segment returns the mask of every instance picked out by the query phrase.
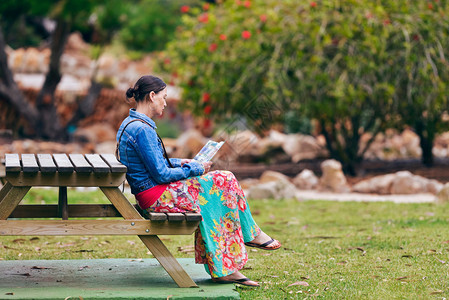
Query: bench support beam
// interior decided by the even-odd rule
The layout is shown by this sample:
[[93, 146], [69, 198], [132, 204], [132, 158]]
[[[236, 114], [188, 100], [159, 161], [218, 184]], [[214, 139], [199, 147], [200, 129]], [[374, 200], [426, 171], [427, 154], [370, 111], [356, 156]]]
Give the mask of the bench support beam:
[[[175, 258], [161, 241], [158, 236], [147, 236], [139, 235], [139, 237], [167, 272], [178, 285], [180, 287], [198, 287], [196, 284], [186, 272]], [[101, 187], [101, 189], [106, 196], [121, 214], [126, 219], [143, 219], [141, 215], [137, 211], [124, 196], [117, 187], [113, 188], [107, 187]]]

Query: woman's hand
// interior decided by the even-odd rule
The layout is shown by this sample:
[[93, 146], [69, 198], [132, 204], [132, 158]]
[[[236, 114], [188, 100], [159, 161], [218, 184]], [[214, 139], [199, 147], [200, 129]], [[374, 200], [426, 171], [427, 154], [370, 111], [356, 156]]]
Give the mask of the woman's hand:
[[182, 165], [187, 164], [191, 162], [193, 160], [191, 159], [181, 159], [181, 166], [184, 166]]
[[210, 169], [212, 164], [212, 161], [206, 161], [208, 162], [204, 162], [202, 163], [205, 171], [204, 172], [203, 174], [207, 174], [205, 173], [209, 172]]

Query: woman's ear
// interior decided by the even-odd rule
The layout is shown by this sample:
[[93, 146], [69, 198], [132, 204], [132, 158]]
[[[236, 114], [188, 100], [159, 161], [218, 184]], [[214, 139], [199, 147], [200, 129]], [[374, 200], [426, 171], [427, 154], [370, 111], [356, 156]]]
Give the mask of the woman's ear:
[[154, 101], [154, 97], [155, 95], [154, 91], [151, 91], [148, 95], [149, 100]]

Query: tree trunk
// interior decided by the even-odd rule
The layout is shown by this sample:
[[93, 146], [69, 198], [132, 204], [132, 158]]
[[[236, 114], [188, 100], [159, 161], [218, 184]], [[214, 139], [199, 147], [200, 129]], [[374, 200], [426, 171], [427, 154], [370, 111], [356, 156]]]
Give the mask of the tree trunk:
[[77, 110], [67, 125], [67, 131], [72, 132], [76, 129], [78, 122], [93, 113], [95, 104], [97, 99], [100, 94], [104, 84], [99, 83], [92, 79], [90, 88], [86, 96], [83, 100], [79, 102], [78, 108]]
[[60, 66], [60, 60], [64, 50], [70, 31], [70, 24], [66, 21], [62, 19], [58, 19], [56, 28], [52, 35], [51, 48], [51, 52], [49, 70], [46, 76], [44, 84], [36, 99], [36, 105], [40, 114], [40, 118], [36, 128], [38, 137], [49, 139], [57, 139], [62, 137], [63, 131], [56, 109], [55, 100], [55, 90], [61, 79]]
[[420, 139], [420, 145], [422, 152], [421, 160], [423, 164], [427, 167], [432, 167], [434, 162], [433, 152], [432, 151], [433, 147], [433, 143], [435, 136], [435, 131], [432, 125], [432, 121], [428, 121], [424, 123], [424, 121], [418, 121], [415, 125], [416, 132]]
[[7, 57], [5, 50], [6, 45], [2, 31], [0, 27], [0, 98], [10, 103], [30, 124], [31, 128], [35, 128], [38, 122], [39, 116], [38, 110], [27, 101], [15, 82], [11, 71], [8, 66]]

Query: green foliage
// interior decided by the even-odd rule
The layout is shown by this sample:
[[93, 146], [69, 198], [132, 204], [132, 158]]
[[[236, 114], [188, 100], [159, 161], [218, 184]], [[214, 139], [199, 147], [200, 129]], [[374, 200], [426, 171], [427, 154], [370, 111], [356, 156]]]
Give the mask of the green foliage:
[[[411, 86], [422, 95], [429, 95], [430, 89], [437, 87], [431, 94], [447, 104], [447, 92], [445, 76], [438, 78], [427, 58], [427, 51], [433, 58], [439, 57], [439, 66], [446, 66], [448, 22], [446, 1], [431, 2], [326, 0], [305, 2], [268, 0], [264, 1], [226, 1], [206, 11], [197, 9], [183, 17], [183, 28], [168, 46], [166, 57], [161, 59], [161, 69], [172, 75], [184, 88], [184, 105], [198, 115], [209, 115], [219, 120], [234, 115], [243, 115], [250, 120], [249, 124], [265, 127], [291, 119], [292, 113], [299, 119], [316, 119], [320, 132], [325, 136], [331, 156], [341, 161], [346, 169], [353, 173], [372, 140], [361, 149], [359, 144], [361, 135], [370, 132], [372, 136], [388, 127], [397, 126], [402, 112], [407, 112], [410, 107], [403, 108], [406, 86]], [[244, 112], [250, 101], [262, 106], [271, 105], [276, 112], [267, 119], [263, 111]], [[413, 39], [414, 34], [425, 35], [420, 39], [433, 44], [432, 49], [418, 51], [417, 44]], [[432, 106], [434, 111], [443, 111], [447, 106], [426, 102], [427, 108]], [[413, 96], [407, 104], [413, 107], [420, 107], [416, 102], [422, 101]], [[428, 81], [427, 88], [420, 89], [423, 80]], [[287, 119], [281, 116], [288, 113]]]
[[180, 23], [181, 5], [197, 5], [199, 0], [180, 1], [172, 0], [142, 0], [129, 7], [129, 13], [125, 24], [119, 33], [120, 40], [130, 49], [145, 52], [149, 52], [157, 50], [162, 50], [167, 42], [173, 38], [176, 28]]

